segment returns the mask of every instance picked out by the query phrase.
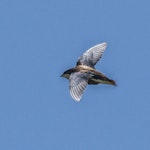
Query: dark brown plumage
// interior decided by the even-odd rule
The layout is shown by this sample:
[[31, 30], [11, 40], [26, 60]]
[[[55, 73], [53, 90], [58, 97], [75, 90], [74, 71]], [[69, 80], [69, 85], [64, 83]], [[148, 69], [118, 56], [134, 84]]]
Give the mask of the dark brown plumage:
[[80, 101], [82, 94], [85, 89], [87, 84], [95, 84], [93, 85], [100, 84], [108, 84], [113, 85], [115, 86], [116, 84], [114, 80], [110, 79], [103, 74], [97, 71], [96, 70], [94, 66], [101, 57], [107, 45], [105, 44], [107, 43], [103, 43], [95, 46], [86, 51], [79, 59], [75, 68], [68, 69], [68, 70], [64, 72], [61, 76], [68, 79], [70, 82], [70, 93], [74, 100], [75, 99], [76, 101]]

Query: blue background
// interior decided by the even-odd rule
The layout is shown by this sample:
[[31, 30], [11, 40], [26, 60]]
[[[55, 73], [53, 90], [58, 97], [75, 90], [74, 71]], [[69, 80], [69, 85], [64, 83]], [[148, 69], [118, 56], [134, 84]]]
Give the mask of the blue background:
[[[1, 0], [0, 3], [0, 149], [5, 150], [101, 150], [150, 150], [150, 65], [150, 0], [145, 0], [140, 1], [132, 0], [121, 1], [119, 0], [79, 0], [75, 1], [67, 0]], [[69, 93], [68, 80], [59, 77], [66, 70], [75, 66], [78, 57], [87, 49], [101, 42], [107, 42], [108, 46], [101, 60], [96, 66], [97, 69], [117, 82], [117, 87], [107, 85], [89, 86], [86, 89], [80, 103], [74, 102]]]

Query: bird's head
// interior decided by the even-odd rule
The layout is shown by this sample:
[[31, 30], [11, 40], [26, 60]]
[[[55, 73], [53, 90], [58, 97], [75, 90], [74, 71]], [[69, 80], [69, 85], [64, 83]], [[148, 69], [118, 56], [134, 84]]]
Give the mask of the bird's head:
[[69, 75], [66, 71], [59, 77], [63, 77], [69, 79], [70, 73]]
[[73, 71], [74, 70], [70, 69], [66, 71], [60, 76], [65, 78], [68, 79], [69, 79], [70, 75]]

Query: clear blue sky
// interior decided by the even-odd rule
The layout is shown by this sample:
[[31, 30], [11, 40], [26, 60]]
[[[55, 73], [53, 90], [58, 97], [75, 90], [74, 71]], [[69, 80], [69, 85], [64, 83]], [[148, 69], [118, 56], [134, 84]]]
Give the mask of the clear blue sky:
[[[145, 0], [140, 1], [134, 0], [128, 0], [124, 1], [116, 0], [79, 0], [75, 1], [67, 0], [0, 0], [0, 7], [0, 92], [0, 149], [3, 150], [150, 150], [150, 49], [150, 0]], [[92, 46], [102, 42], [107, 42], [108, 46], [100, 62], [97, 63], [96, 68], [103, 73], [117, 82], [117, 87], [106, 85], [88, 86], [80, 103], [74, 102], [69, 93], [68, 81], [60, 76], [62, 72], [69, 68], [74, 67], [78, 57], [86, 50]]]

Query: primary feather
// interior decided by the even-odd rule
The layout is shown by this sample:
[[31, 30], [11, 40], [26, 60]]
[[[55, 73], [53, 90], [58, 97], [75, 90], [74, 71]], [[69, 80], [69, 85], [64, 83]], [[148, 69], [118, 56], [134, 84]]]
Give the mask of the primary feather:
[[107, 45], [105, 42], [97, 45], [96, 45], [89, 49], [81, 56], [80, 57], [77, 62], [77, 65], [84, 65], [94, 68], [94, 66], [99, 60], [102, 56], [102, 55], [105, 50], [107, 46]]

